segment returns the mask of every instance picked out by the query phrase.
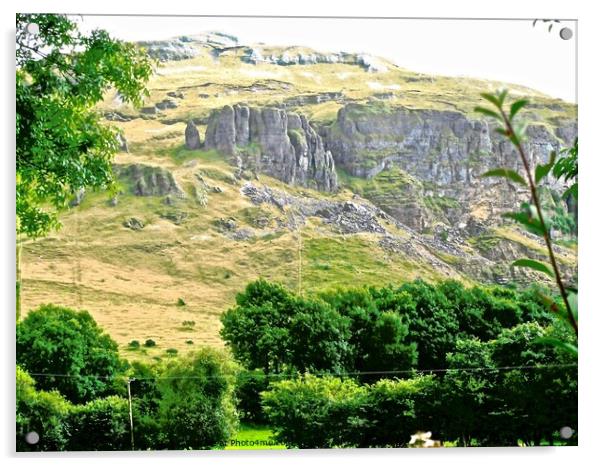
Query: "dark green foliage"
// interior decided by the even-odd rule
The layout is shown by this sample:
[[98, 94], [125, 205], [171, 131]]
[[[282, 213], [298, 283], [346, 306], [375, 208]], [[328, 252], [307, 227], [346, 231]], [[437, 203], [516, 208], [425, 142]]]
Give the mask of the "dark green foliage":
[[[447, 355], [447, 364], [450, 371], [446, 372], [441, 383], [441, 405], [445, 408], [440, 411], [441, 428], [444, 432], [445, 438], [458, 441], [460, 446], [470, 446], [473, 441], [483, 441], [495, 427], [491, 423], [489, 414], [493, 409], [493, 402], [491, 394], [495, 384], [497, 373], [491, 357], [491, 350], [490, 346], [476, 339], [457, 340], [454, 352]], [[517, 437], [512, 437], [515, 442]]]
[[104, 398], [98, 398], [81, 405], [75, 405], [71, 410], [68, 423], [70, 432], [70, 437], [67, 449], [73, 451], [110, 451], [131, 449], [128, 404], [128, 400], [115, 396]]
[[[577, 387], [576, 368], [569, 364], [576, 362], [570, 353], [537, 342], [540, 338], [554, 332], [553, 328], [544, 329], [539, 324], [532, 322], [519, 325], [511, 329], [504, 330], [497, 339], [491, 342], [493, 363], [499, 367], [517, 367], [516, 369], [500, 371], [494, 392], [495, 396], [501, 403], [496, 422], [504, 426], [498, 432], [506, 432], [506, 438], [494, 439], [495, 444], [502, 444], [518, 437], [526, 443], [538, 446], [542, 440], [553, 441], [554, 433], [564, 426], [572, 427], [577, 425]], [[571, 337], [565, 334], [564, 338]]]
[[417, 344], [418, 352], [418, 361], [417, 368], [422, 369], [438, 369], [444, 367], [446, 354], [451, 351], [460, 328], [458, 317], [447, 297], [437, 286], [419, 280], [414, 282], [403, 285], [399, 290], [410, 294], [416, 304], [414, 309], [408, 311], [409, 330], [412, 340]]
[[344, 379], [327, 376], [320, 378], [310, 375], [306, 375], [302, 378], [271, 383], [269, 390], [262, 394], [262, 403], [268, 420], [275, 430], [277, 439], [291, 447], [305, 448], [360, 447], [401, 447], [406, 445], [412, 434], [419, 430], [428, 430], [438, 422], [436, 416], [438, 404], [436, 379], [432, 376], [417, 377], [409, 380], [399, 380], [383, 379], [372, 385], [360, 385], [351, 379]]
[[169, 348], [165, 350], [166, 354], [170, 356], [174, 356], [177, 355], [178, 351], [177, 349], [173, 348]]
[[319, 371], [357, 373], [371, 372], [376, 374], [363, 374], [362, 380], [367, 381], [415, 368], [423, 370], [446, 368], [446, 355], [454, 349], [457, 336], [476, 337], [484, 341], [495, 338], [502, 329], [512, 327], [521, 322], [542, 318], [547, 320], [545, 307], [533, 291], [521, 292], [493, 287], [477, 287], [467, 288], [458, 282], [450, 281], [433, 284], [420, 281], [405, 284], [399, 288], [364, 288], [339, 290], [321, 294], [315, 299], [296, 296], [280, 285], [260, 280], [251, 284], [237, 299], [237, 306], [227, 311], [222, 317], [223, 327], [222, 336], [231, 348], [236, 359], [249, 369], [261, 368], [266, 373], [287, 371], [312, 372]]
[[131, 349], [136, 349], [140, 348], [140, 342], [137, 340], [133, 340], [128, 343], [128, 347]]
[[250, 370], [240, 371], [236, 380], [236, 389], [235, 393], [239, 415], [242, 421], [257, 424], [265, 423], [265, 418], [262, 411], [260, 393], [267, 389], [270, 381], [270, 378], [264, 374], [262, 370]]
[[151, 339], [147, 339], [144, 344], [145, 347], [152, 347], [156, 346], [156, 342], [155, 341]]
[[223, 328], [221, 333], [222, 337], [231, 348], [235, 357], [249, 369], [261, 368], [266, 372], [278, 372], [292, 368], [300, 370], [324, 370], [337, 371], [343, 369], [351, 351], [347, 344], [349, 321], [336, 313], [324, 302], [297, 297], [280, 285], [259, 280], [248, 285], [244, 294], [237, 295], [237, 305], [222, 315]]
[[237, 423], [237, 419], [233, 397], [234, 367], [223, 354], [213, 350], [205, 349], [187, 358], [175, 359], [169, 363], [157, 381], [157, 387], [160, 397], [155, 418], [161, 427], [160, 447], [177, 450], [189, 448], [196, 449], [207, 449], [226, 442], [230, 437]]
[[[69, 430], [66, 423], [69, 414], [70, 404], [56, 391], [47, 392], [36, 390], [34, 380], [23, 370], [17, 365], [16, 376], [16, 451], [53, 451], [65, 449], [68, 440]], [[25, 436], [30, 432], [35, 432], [41, 437], [37, 444], [31, 445], [25, 441]]]
[[176, 303], [179, 306], [186, 306], [186, 302], [181, 297], [179, 298], [178, 299]]
[[[118, 147], [118, 130], [101, 122], [101, 116], [94, 107], [109, 89], [114, 88], [125, 102], [139, 104], [145, 94], [144, 86], [152, 72], [152, 63], [146, 54], [134, 45], [111, 39], [105, 31], [95, 30], [88, 36], [82, 35], [74, 22], [64, 15], [46, 14], [16, 14], [16, 197], [17, 231], [32, 237], [43, 236], [58, 225], [57, 213], [64, 208], [72, 195], [82, 188], [108, 188], [113, 182], [111, 160]], [[39, 25], [39, 34], [34, 36], [25, 29], [30, 22]]]
[[367, 390], [350, 379], [343, 379], [326, 376], [322, 378], [308, 375], [299, 379], [274, 382], [269, 391], [262, 393], [262, 403], [269, 423], [274, 429], [277, 440], [291, 447], [302, 448], [326, 448], [358, 445], [367, 419], [360, 414], [367, 403]]
[[[124, 364], [119, 358], [117, 345], [96, 323], [89, 313], [52, 305], [44, 305], [36, 310], [30, 312], [27, 317], [17, 324], [16, 339], [17, 363], [36, 378], [36, 385], [43, 390], [57, 389], [71, 401], [77, 403], [91, 400], [97, 397], [115, 393], [115, 379], [120, 376], [124, 368]], [[71, 377], [63, 377], [65, 373]]]
[[[408, 342], [409, 327], [407, 314], [415, 308], [415, 304], [410, 295], [406, 293], [397, 293], [389, 288], [378, 289], [372, 288], [364, 289], [351, 289], [323, 294], [321, 297], [333, 307], [336, 311], [350, 320], [351, 324], [351, 334], [349, 340], [349, 344], [352, 349], [353, 360], [348, 369], [354, 372], [370, 372], [407, 370], [415, 365], [417, 357], [416, 344]], [[368, 375], [364, 379], [371, 379]]]
[[406, 445], [412, 435], [419, 431], [432, 431], [439, 439], [440, 425], [440, 392], [438, 383], [434, 376], [419, 376], [404, 380], [382, 379], [369, 387], [367, 404], [365, 408], [367, 426], [362, 433], [362, 439], [359, 446], [401, 447]]

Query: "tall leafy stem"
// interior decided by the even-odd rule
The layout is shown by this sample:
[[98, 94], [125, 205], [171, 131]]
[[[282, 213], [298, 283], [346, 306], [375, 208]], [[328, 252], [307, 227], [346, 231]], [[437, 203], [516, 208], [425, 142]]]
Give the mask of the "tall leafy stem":
[[[578, 327], [576, 312], [576, 293], [570, 293], [563, 281], [553, 247], [549, 226], [544, 213], [537, 187], [540, 182], [548, 175], [555, 165], [556, 153], [552, 151], [548, 163], [536, 166], [534, 172], [530, 164], [523, 143], [525, 139], [526, 126], [516, 123], [516, 116], [529, 102], [523, 98], [506, 105], [507, 90], [503, 90], [494, 94], [487, 93], [481, 94], [494, 108], [476, 107], [475, 111], [496, 120], [501, 126], [494, 130], [509, 140], [517, 150], [526, 175], [526, 181], [520, 174], [513, 170], [505, 168], [500, 168], [488, 171], [483, 176], [503, 177], [515, 183], [519, 183], [529, 188], [532, 204], [523, 204], [522, 212], [514, 212], [503, 215], [518, 222], [527, 230], [543, 237], [546, 247], [551, 267], [541, 262], [529, 259], [520, 259], [514, 262], [514, 266], [530, 268], [539, 272], [543, 272], [553, 278], [557, 286], [566, 311], [566, 318], [577, 337]], [[566, 348], [566, 342], [547, 342]], [[550, 309], [558, 311], [552, 300], [548, 301]]]

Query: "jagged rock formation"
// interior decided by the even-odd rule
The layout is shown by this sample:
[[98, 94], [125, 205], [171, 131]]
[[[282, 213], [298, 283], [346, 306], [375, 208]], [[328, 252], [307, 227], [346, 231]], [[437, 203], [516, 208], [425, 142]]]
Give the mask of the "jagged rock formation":
[[201, 148], [201, 144], [199, 132], [194, 122], [190, 120], [187, 124], [185, 131], [185, 142], [186, 146], [189, 150], [193, 150]]
[[171, 172], [163, 168], [140, 164], [126, 165], [128, 166], [114, 165], [114, 172], [116, 176], [126, 181], [131, 187], [132, 194], [139, 196], [156, 196], [173, 195], [177, 197], [184, 197], [184, 193], [176, 181]]
[[181, 60], [193, 58], [201, 53], [197, 48], [189, 44], [190, 39], [184, 37], [161, 41], [147, 41], [139, 42], [139, 45], [145, 48], [148, 54], [152, 57], [157, 59], [162, 62], [173, 60]]
[[357, 65], [369, 72], [386, 72], [388, 69], [386, 64], [381, 60], [371, 55], [341, 52], [325, 54], [316, 52], [308, 52], [298, 51], [293, 48], [286, 50], [279, 54], [269, 53], [265, 53], [260, 47], [249, 48], [245, 50], [242, 60], [251, 64], [266, 63], [284, 66], [297, 65], [309, 65], [321, 63], [327, 63], [332, 64], [337, 63]]
[[217, 150], [231, 156], [241, 170], [249, 170], [267, 174], [287, 183], [327, 191], [335, 191], [337, 187], [337, 178], [332, 155], [325, 149], [321, 138], [311, 126], [304, 116], [274, 108], [253, 108], [237, 105], [233, 107], [227, 106], [212, 115], [209, 120], [205, 136], [205, 148]]
[[[523, 172], [521, 162], [513, 146], [494, 131], [487, 121], [470, 119], [463, 113], [451, 111], [413, 110], [374, 102], [369, 104], [349, 104], [339, 110], [337, 119], [332, 125], [321, 130], [327, 149], [331, 151], [337, 165], [353, 175], [368, 179], [378, 178], [380, 186], [389, 185], [390, 189], [370, 189], [363, 193], [369, 199], [402, 222], [421, 232], [432, 224], [432, 210], [450, 200], [449, 204], [462, 203], [465, 209], [455, 209], [449, 223], [462, 224], [468, 221], [461, 216], [476, 206], [476, 201], [481, 202], [488, 217], [497, 216], [501, 209], [514, 208], [520, 199], [526, 200], [527, 193], [495, 179], [482, 179], [479, 175], [492, 168], [505, 167]], [[564, 121], [552, 132], [544, 124], [528, 126], [528, 139], [525, 145], [533, 166], [547, 161], [551, 152], [571, 144], [577, 132], [574, 121]], [[555, 181], [550, 177], [547, 184], [554, 185]]]

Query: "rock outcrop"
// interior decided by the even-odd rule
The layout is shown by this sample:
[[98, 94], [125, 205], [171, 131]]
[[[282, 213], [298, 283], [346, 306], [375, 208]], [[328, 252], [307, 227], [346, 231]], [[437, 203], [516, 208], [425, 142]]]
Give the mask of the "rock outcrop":
[[[412, 110], [401, 107], [393, 107], [383, 103], [373, 102], [368, 104], [349, 104], [339, 110], [337, 120], [320, 132], [337, 165], [352, 175], [368, 179], [378, 179], [378, 183], [369, 184], [363, 195], [405, 224], [421, 232], [432, 225], [433, 211], [443, 207], [461, 205], [460, 209], [453, 209], [453, 223], [460, 225], [469, 221], [466, 217], [479, 201], [482, 205], [481, 213], [487, 210], [487, 217], [498, 219], [500, 211], [516, 208], [517, 203], [528, 199], [528, 193], [496, 178], [482, 179], [480, 175], [490, 169], [500, 167], [511, 168], [519, 172], [523, 171], [520, 159], [512, 144], [493, 131], [488, 122], [482, 119], [472, 120], [461, 112], [436, 110]], [[528, 126], [525, 147], [531, 159], [531, 166], [547, 161], [552, 151], [571, 144], [576, 134], [576, 124], [572, 121], [562, 122], [552, 131], [542, 124]], [[556, 180], [550, 177], [545, 181], [550, 187], [560, 189]]]
[[359, 66], [368, 72], [380, 73], [388, 70], [387, 64], [382, 60], [371, 55], [340, 52], [324, 54], [313, 51], [308, 51], [296, 50], [292, 48], [277, 54], [271, 53], [266, 53], [259, 47], [248, 47], [245, 51], [246, 53], [242, 56], [242, 60], [248, 63], [255, 64], [264, 63], [284, 66], [299, 65], [310, 65], [322, 63], [327, 63], [332, 64], [339, 63]]
[[116, 176], [126, 181], [131, 187], [132, 194], [139, 196], [159, 196], [172, 195], [178, 197], [184, 197], [185, 195], [173, 176], [171, 172], [163, 168], [140, 164], [126, 165], [128, 166], [114, 165], [114, 172]]
[[249, 170], [256, 173], [263, 173], [290, 184], [331, 192], [337, 190], [337, 178], [333, 159], [331, 153], [325, 149], [322, 139], [312, 127], [304, 116], [274, 108], [253, 108], [237, 105], [233, 107], [227, 106], [210, 116], [205, 136], [205, 149], [214, 149], [231, 156], [240, 170]]
[[189, 120], [187, 124], [185, 131], [185, 143], [187, 148], [190, 150], [200, 149], [201, 145], [199, 132], [193, 121]]

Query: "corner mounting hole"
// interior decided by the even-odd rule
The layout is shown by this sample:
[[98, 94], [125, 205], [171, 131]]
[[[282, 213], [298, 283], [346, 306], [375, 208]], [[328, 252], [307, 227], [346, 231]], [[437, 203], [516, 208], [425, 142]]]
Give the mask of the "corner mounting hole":
[[39, 434], [35, 431], [31, 431], [25, 435], [25, 440], [28, 444], [33, 445], [37, 444], [39, 442], [40, 438]]

